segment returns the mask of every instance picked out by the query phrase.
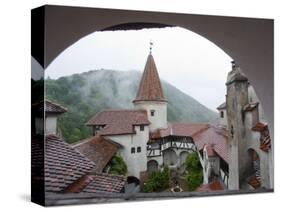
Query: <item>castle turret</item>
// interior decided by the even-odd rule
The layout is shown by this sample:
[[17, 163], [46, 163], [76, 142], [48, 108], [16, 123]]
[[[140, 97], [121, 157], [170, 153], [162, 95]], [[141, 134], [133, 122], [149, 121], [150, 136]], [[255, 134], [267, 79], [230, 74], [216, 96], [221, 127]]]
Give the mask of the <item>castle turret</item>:
[[226, 84], [227, 88], [226, 102], [227, 114], [228, 129], [229, 135], [229, 159], [230, 157], [229, 166], [229, 189], [237, 190], [240, 187], [239, 182], [244, 176], [244, 163], [245, 159], [243, 156], [244, 149], [246, 148], [246, 143], [244, 121], [244, 117], [242, 112], [244, 107], [248, 104], [248, 80], [238, 65], [237, 66], [233, 60], [232, 65], [232, 69], [228, 75]]
[[160, 80], [156, 66], [151, 51], [151, 46], [150, 49], [150, 53], [148, 56], [142, 77], [137, 94], [136, 98], [133, 102], [136, 109], [146, 109], [150, 123], [149, 127], [151, 132], [152, 131], [158, 128], [167, 128], [167, 101], [164, 96]]

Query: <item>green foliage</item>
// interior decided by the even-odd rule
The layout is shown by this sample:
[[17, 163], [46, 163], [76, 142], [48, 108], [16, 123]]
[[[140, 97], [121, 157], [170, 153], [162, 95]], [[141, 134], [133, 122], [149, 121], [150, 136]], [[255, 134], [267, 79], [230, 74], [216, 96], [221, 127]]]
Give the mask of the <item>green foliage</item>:
[[189, 172], [196, 171], [200, 171], [202, 169], [201, 165], [200, 160], [196, 152], [194, 152], [192, 153], [187, 155], [185, 163], [186, 167], [186, 170]]
[[143, 188], [143, 192], [149, 193], [150, 192], [160, 192], [170, 187], [170, 171], [168, 167], [166, 165], [163, 170], [161, 170], [153, 171], [151, 174], [150, 172], [148, 180], [145, 184]]
[[201, 171], [197, 171], [189, 172], [188, 173], [186, 177], [186, 183], [189, 191], [193, 191], [196, 190], [197, 187], [202, 184], [203, 179], [203, 175], [202, 170]]
[[112, 159], [109, 165], [110, 169], [109, 167], [109, 172], [110, 174], [119, 175], [126, 175], [127, 173], [127, 166], [120, 154], [116, 154]]
[[200, 162], [200, 160], [197, 154], [195, 152], [188, 155], [185, 162], [186, 166], [187, 173], [186, 178], [185, 180], [189, 191], [193, 191], [202, 183], [203, 179], [203, 175], [202, 168]]

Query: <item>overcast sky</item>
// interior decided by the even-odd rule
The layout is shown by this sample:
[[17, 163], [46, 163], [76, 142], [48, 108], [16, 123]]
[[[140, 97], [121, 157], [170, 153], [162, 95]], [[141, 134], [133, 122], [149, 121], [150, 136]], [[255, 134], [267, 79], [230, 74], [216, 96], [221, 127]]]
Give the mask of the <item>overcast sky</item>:
[[224, 101], [226, 91], [225, 84], [227, 73], [231, 68], [231, 58], [213, 43], [197, 34], [179, 27], [168, 27], [160, 29], [150, 29], [123, 31], [95, 32], [79, 40], [60, 54], [46, 69], [46, 75], [54, 79], [64, 76], [103, 68], [123, 71], [134, 70], [143, 71], [149, 50], [149, 44], [150, 40], [154, 43], [152, 51], [160, 77], [187, 94], [193, 97], [203, 104], [211, 109], [216, 110], [216, 107]]

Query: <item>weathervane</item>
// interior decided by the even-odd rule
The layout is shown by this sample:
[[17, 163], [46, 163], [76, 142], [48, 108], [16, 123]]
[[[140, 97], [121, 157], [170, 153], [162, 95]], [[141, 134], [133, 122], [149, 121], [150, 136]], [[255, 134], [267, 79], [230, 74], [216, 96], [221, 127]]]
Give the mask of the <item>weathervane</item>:
[[149, 44], [150, 44], [149, 50], [150, 48], [150, 55], [152, 52], [153, 41], [152, 43], [151, 39]]

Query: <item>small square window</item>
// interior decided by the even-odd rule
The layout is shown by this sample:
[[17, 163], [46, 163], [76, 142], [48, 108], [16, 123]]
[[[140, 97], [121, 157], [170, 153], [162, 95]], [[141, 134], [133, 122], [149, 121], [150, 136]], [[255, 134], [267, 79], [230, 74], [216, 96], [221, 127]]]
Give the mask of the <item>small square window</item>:
[[155, 114], [155, 110], [150, 110], [151, 117], [152, 116], [156, 115]]
[[137, 147], [137, 152], [141, 152], [141, 147]]
[[132, 146], [131, 151], [132, 154], [135, 153], [135, 147], [133, 147]]
[[144, 125], [140, 125], [140, 131], [144, 131]]

